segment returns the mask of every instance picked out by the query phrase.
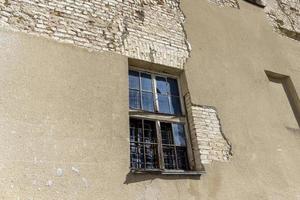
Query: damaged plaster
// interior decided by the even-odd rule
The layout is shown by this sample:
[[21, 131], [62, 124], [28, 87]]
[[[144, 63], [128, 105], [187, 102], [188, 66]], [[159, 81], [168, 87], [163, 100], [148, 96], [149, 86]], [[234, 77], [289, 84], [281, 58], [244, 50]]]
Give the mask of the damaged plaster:
[[209, 3], [212, 3], [221, 7], [226, 7], [239, 8], [239, 4], [237, 0], [208, 0]]
[[[190, 94], [185, 95], [185, 100], [187, 107], [187, 111], [190, 130], [192, 139], [194, 154], [198, 157], [198, 161], [196, 158], [196, 162], [201, 162], [203, 164], [209, 164], [214, 161], [219, 161], [224, 162], [229, 161], [232, 155], [232, 147], [229, 141], [225, 136], [222, 130], [221, 125], [220, 119], [217, 112], [215, 108], [210, 106], [206, 106], [196, 105], [191, 102]], [[196, 163], [196, 165], [200, 166], [200, 163]]]
[[27, 0], [0, 0], [0, 22], [15, 30], [46, 37], [62, 42], [67, 43], [86, 48], [93, 51], [112, 51], [129, 57], [156, 63], [178, 68], [183, 68], [184, 64], [189, 56], [189, 48], [183, 26], [185, 18], [179, 6], [179, 0], [139, 0], [133, 1], [127, 0], [123, 1], [115, 0], [103, 0], [87, 1], [83, 0], [69, 1], [47, 1], [39, 0], [35, 1]]
[[277, 32], [283, 35], [296, 40], [300, 41], [300, 0], [270, 0], [266, 2], [266, 4], [265, 11], [269, 20], [276, 31]]

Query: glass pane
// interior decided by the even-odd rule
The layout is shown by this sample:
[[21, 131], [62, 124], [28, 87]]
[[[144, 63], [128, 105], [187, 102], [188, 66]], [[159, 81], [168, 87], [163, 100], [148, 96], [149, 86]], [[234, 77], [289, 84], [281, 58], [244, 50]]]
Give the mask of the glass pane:
[[138, 89], [138, 91], [140, 87], [139, 84], [139, 72], [133, 71], [129, 71], [129, 88], [132, 89]]
[[156, 143], [157, 141], [156, 130], [156, 126], [154, 121], [150, 121], [146, 120], [144, 122], [144, 142], [147, 143]]
[[145, 162], [147, 170], [148, 169], [154, 169], [159, 168], [158, 161], [159, 160], [158, 157], [158, 150], [157, 145], [147, 144], [145, 146], [145, 150], [146, 162]]
[[174, 141], [176, 146], [186, 146], [186, 139], [185, 135], [184, 126], [183, 124], [177, 124], [173, 123], [172, 126]]
[[178, 168], [179, 169], [187, 170], [188, 168], [188, 161], [186, 147], [176, 147], [177, 158]]
[[171, 114], [173, 114], [180, 115], [181, 113], [181, 108], [180, 99], [179, 97], [171, 96], [171, 104], [170, 106], [171, 110]]
[[164, 164], [166, 169], [176, 169], [176, 162], [175, 151], [174, 147], [170, 146], [164, 146], [163, 149]]
[[142, 92], [142, 100], [143, 106], [142, 104], [142, 109], [146, 111], [154, 112], [154, 103], [153, 94], [149, 92]]
[[157, 93], [160, 94], [166, 94], [168, 93], [168, 89], [166, 81], [166, 79], [162, 77], [156, 77], [156, 85]]
[[159, 112], [164, 113], [171, 114], [170, 112], [169, 101], [169, 97], [165, 95], [162, 95], [158, 94], [158, 100]]
[[169, 78], [167, 79], [170, 90], [171, 95], [178, 96], [179, 96], [179, 92], [177, 80], [175, 79]]
[[130, 108], [135, 109], [140, 109], [141, 105], [140, 104], [140, 92], [136, 90], [131, 90], [130, 88], [129, 93], [129, 104]]
[[131, 143], [130, 146], [130, 158], [131, 168], [145, 168], [144, 155], [144, 149], [142, 145], [134, 144], [136, 143]]
[[160, 124], [161, 128], [162, 144], [174, 144], [173, 138], [172, 129], [171, 123], [162, 123]]
[[143, 73], [141, 73], [141, 77], [142, 89], [144, 91], [148, 91], [152, 92], [152, 84], [151, 75]]
[[142, 123], [142, 120], [136, 119], [130, 119], [130, 142], [143, 142]]

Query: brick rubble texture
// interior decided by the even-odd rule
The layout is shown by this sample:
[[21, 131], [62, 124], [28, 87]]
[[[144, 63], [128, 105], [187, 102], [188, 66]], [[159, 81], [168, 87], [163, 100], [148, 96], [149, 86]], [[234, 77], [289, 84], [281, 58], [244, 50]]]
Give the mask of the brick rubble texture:
[[208, 0], [209, 2], [217, 5], [221, 7], [226, 7], [239, 8], [239, 4], [237, 0]]
[[184, 20], [184, 16], [180, 9], [178, 0], [95, 0], [91, 1], [85, 0], [52, 0], [48, 1], [40, 0], [0, 0], [0, 23], [6, 25], [15, 30], [46, 37], [67, 43], [97, 51], [112, 51], [129, 57], [174, 67], [181, 69], [189, 56], [189, 48], [183, 26]]
[[269, 19], [276, 31], [286, 36], [296, 40], [300, 41], [300, 0], [270, 0], [266, 2], [266, 4], [265, 11]]

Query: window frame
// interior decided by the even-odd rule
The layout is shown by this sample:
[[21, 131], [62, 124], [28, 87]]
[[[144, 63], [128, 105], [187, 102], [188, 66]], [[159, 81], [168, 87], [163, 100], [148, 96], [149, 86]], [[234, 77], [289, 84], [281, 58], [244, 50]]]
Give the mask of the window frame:
[[[129, 108], [131, 112], [134, 111], [146, 112], [153, 113], [156, 115], [168, 115], [172, 116], [185, 117], [185, 111], [184, 100], [183, 98], [181, 85], [179, 77], [171, 74], [157, 72], [157, 71], [143, 69], [135, 67], [130, 66], [128, 70], [129, 71], [134, 71], [139, 72], [139, 74], [143, 73], [151, 75], [152, 92], [154, 100], [154, 106], [153, 104], [154, 110], [155, 111], [150, 111], [144, 110], [142, 109], [143, 103], [142, 96], [142, 92], [140, 95], [140, 109], [133, 109]], [[179, 97], [181, 114], [175, 114], [159, 112], [159, 104], [158, 99], [157, 86], [156, 77], [162, 77], [166, 79], [169, 78], [175, 79], [177, 82]], [[171, 102], [170, 97], [172, 97], [171, 93], [168, 97], [169, 108], [171, 108], [170, 105]], [[139, 79], [140, 91], [143, 92], [142, 87], [141, 79]]]
[[[180, 77], [171, 74], [140, 68], [129, 66], [128, 71], [128, 77], [129, 75], [129, 71], [136, 71], [136, 72], [149, 74], [151, 75], [153, 96], [154, 108], [154, 112], [142, 110], [142, 106], [140, 109], [131, 109], [129, 105], [129, 119], [134, 118], [134, 119], [149, 120], [155, 121], [158, 144], [159, 169], [134, 169], [130, 167], [131, 172], [135, 173], [139, 173], [158, 172], [162, 174], [171, 175], [181, 175], [179, 174], [188, 175], [199, 175], [204, 173], [194, 170], [196, 169], [194, 155], [192, 147], [192, 143], [190, 134], [188, 121], [186, 115], [186, 111], [185, 102], [182, 93], [182, 87]], [[161, 122], [166, 123], [176, 123], [183, 124], [186, 142], [186, 146], [188, 166], [188, 170], [174, 169], [165, 169], [164, 163], [163, 152], [163, 148], [161, 130]], [[175, 114], [162, 113], [158, 112], [158, 96], [156, 90], [156, 76], [167, 78], [171, 78], [176, 80], [178, 89], [180, 103], [181, 115]], [[170, 97], [168, 97], [169, 101], [170, 104]], [[141, 85], [141, 79], [140, 81], [140, 87]], [[140, 104], [142, 105], [142, 99]]]

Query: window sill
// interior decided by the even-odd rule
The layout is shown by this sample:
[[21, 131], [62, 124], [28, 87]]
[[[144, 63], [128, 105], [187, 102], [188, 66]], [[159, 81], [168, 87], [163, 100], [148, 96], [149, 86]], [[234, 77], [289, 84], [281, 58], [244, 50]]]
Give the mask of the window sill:
[[175, 175], [192, 176], [200, 176], [206, 173], [205, 171], [194, 171], [176, 170], [170, 170], [152, 169], [130, 169], [131, 173], [136, 174], [152, 174], [169, 175]]

